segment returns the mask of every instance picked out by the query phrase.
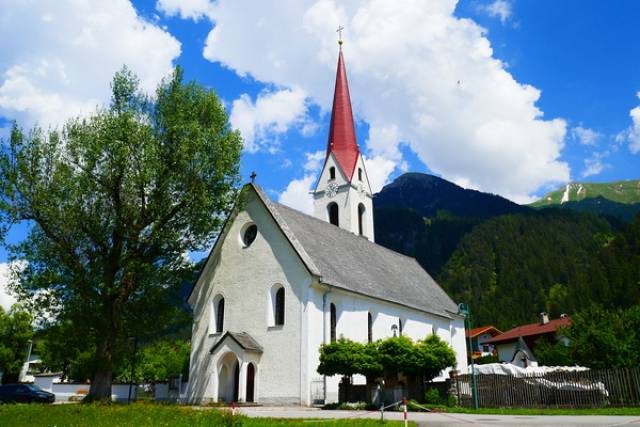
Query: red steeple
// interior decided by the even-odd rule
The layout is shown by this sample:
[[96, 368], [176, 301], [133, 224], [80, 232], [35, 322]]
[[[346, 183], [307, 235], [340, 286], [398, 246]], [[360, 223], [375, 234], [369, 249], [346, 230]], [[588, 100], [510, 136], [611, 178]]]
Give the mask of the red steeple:
[[347, 78], [342, 51], [340, 48], [337, 70], [333, 104], [327, 150], [327, 158], [331, 152], [333, 152], [339, 165], [347, 177], [349, 181], [351, 181], [359, 153], [359, 149], [357, 144]]

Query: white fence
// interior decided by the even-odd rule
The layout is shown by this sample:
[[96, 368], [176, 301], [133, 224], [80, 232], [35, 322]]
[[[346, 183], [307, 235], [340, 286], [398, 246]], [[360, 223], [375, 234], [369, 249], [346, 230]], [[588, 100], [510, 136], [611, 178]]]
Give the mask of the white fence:
[[[56, 402], [79, 401], [89, 393], [90, 384], [84, 383], [60, 383], [60, 377], [56, 375], [50, 376], [36, 376], [34, 379], [34, 384], [44, 390], [56, 394]], [[172, 386], [167, 382], [159, 382], [152, 386], [151, 384], [141, 385], [132, 384], [131, 389], [131, 401], [136, 400], [137, 396], [137, 390], [141, 390], [142, 395], [140, 399], [145, 399], [146, 391], [151, 391], [151, 399], [158, 401], [184, 401], [186, 398], [186, 393], [188, 386], [188, 382], [176, 381]], [[112, 400], [121, 402], [129, 400], [129, 384], [112, 384]]]
[[[45, 390], [55, 394], [57, 402], [63, 402], [80, 400], [89, 393], [90, 385], [85, 383], [67, 383], [53, 382], [58, 379], [55, 377], [35, 377], [34, 384]], [[117, 401], [127, 401], [129, 397], [129, 384], [112, 384], [112, 400]], [[136, 393], [136, 385], [132, 385], [131, 390], [131, 399], [135, 401]]]

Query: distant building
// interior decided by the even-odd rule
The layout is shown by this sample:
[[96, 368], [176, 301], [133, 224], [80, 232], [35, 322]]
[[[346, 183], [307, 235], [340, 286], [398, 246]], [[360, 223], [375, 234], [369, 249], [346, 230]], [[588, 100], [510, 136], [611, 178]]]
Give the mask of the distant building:
[[487, 342], [487, 341], [503, 333], [493, 326], [483, 326], [466, 331], [467, 340], [471, 340], [472, 357], [476, 359], [480, 357], [494, 355], [495, 345]]
[[[521, 356], [526, 355], [529, 360], [535, 360], [535, 354], [536, 342], [541, 338], [546, 337], [553, 341], [561, 340], [566, 342], [567, 338], [557, 333], [559, 328], [569, 326], [571, 322], [570, 317], [564, 315], [559, 319], [549, 320], [547, 313], [541, 313], [539, 322], [516, 327], [485, 341], [485, 344], [492, 345], [497, 349], [499, 361], [503, 362], [521, 364]], [[518, 342], [521, 337], [520, 344]]]

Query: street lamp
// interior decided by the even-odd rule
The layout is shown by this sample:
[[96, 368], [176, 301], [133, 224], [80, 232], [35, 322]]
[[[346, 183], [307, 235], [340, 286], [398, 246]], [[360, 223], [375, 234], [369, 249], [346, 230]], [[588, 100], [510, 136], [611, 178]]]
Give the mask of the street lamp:
[[395, 337], [397, 336], [398, 326], [396, 324], [392, 324], [391, 329], [393, 333], [394, 338]]
[[[468, 342], [468, 349], [470, 357], [471, 362], [472, 380], [472, 390], [475, 410], [480, 406], [478, 405], [477, 386], [475, 367], [471, 342], [470, 329], [471, 331], [471, 313], [469, 305], [465, 303], [460, 303], [458, 306], [458, 314], [465, 316], [465, 338]], [[466, 334], [467, 329], [469, 332], [469, 339], [467, 340]]]

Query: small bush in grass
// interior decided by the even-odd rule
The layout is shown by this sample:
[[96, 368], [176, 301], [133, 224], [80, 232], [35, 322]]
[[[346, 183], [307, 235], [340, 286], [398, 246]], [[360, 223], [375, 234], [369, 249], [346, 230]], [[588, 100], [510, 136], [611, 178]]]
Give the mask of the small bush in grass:
[[221, 426], [228, 427], [239, 427], [243, 425], [243, 417], [239, 415], [235, 415], [232, 411], [224, 410], [220, 412], [221, 414]]
[[425, 403], [429, 404], [433, 404], [437, 405], [441, 403], [440, 393], [439, 393], [438, 389], [434, 388], [430, 388], [426, 391], [425, 396]]
[[449, 407], [455, 407], [457, 404], [457, 400], [455, 396], [451, 394], [449, 394], [446, 399], [446, 406]]

